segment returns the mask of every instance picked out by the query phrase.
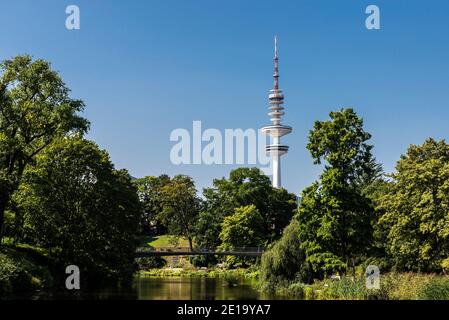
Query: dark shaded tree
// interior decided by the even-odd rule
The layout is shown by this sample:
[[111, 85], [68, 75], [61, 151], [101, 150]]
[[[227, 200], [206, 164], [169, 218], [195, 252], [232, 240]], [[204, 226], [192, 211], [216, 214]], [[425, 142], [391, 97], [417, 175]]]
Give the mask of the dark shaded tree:
[[162, 188], [169, 184], [171, 180], [168, 175], [161, 175], [157, 177], [149, 176], [134, 180], [133, 183], [137, 186], [139, 198], [143, 207], [143, 214], [141, 224], [144, 232], [150, 234], [159, 235], [167, 233], [167, 227], [162, 222], [161, 214], [163, 210], [163, 199], [162, 195], [163, 193]]
[[83, 275], [82, 279], [90, 284], [108, 281], [125, 281], [133, 275], [134, 259], [141, 209], [136, 190], [128, 173], [123, 170], [115, 170], [106, 151], [100, 150], [96, 144], [77, 135], [73, 137], [65, 137], [53, 143], [37, 156], [35, 165], [27, 167], [19, 189], [14, 195], [14, 200], [24, 214], [25, 225], [24, 230], [24, 237], [28, 242], [47, 249], [59, 262], [63, 267], [73, 264], [79, 267]]

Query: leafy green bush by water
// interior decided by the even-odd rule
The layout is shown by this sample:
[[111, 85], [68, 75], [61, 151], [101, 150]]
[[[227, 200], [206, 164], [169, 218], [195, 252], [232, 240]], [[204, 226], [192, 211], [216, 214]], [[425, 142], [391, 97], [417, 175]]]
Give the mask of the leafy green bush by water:
[[344, 277], [340, 280], [330, 281], [327, 284], [328, 287], [323, 290], [323, 299], [330, 299], [353, 300], [358, 300], [367, 299], [369, 295], [367, 288], [366, 290], [365, 279], [360, 278]]
[[140, 258], [136, 258], [135, 261], [137, 264], [139, 270], [146, 270], [156, 268], [160, 268], [164, 267], [167, 263], [167, 262], [164, 258], [160, 257], [142, 257]]
[[195, 256], [190, 256], [189, 259], [190, 263], [195, 267], [211, 267], [215, 266], [218, 262], [217, 258], [215, 256], [209, 255], [193, 255]]
[[239, 278], [238, 274], [232, 272], [228, 272], [224, 274], [224, 281], [225, 285], [229, 287], [233, 287], [238, 285], [240, 281], [240, 276]]
[[297, 220], [293, 220], [290, 225], [285, 228], [283, 235], [280, 240], [277, 241], [272, 248], [263, 254], [261, 261], [260, 272], [261, 286], [262, 290], [274, 292], [281, 287], [288, 287], [289, 284], [295, 282], [310, 282], [310, 273], [305, 262], [305, 255], [300, 246], [300, 242], [298, 235], [299, 222]]
[[16, 289], [22, 288], [24, 291], [27, 290], [32, 289], [31, 280], [31, 276], [26, 269], [22, 264], [18, 264], [10, 258], [0, 253], [0, 294], [9, 293], [13, 292]]
[[47, 286], [52, 284], [53, 280], [47, 267], [38, 265], [35, 261], [31, 259], [24, 254], [11, 249], [4, 249], [0, 254], [0, 294], [2, 295], [12, 293], [30, 292], [30, 291]]

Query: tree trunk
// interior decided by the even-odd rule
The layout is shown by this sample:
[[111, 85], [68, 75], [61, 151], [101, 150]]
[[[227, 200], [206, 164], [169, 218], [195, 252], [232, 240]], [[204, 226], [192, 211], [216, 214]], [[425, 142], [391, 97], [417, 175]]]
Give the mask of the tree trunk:
[[8, 201], [9, 201], [9, 194], [7, 191], [4, 190], [0, 191], [0, 246], [2, 243], [4, 232], [5, 225], [4, 220], [5, 213]]
[[193, 238], [189, 237], [188, 238], [189, 243], [190, 251], [193, 251], [193, 246], [192, 239]]

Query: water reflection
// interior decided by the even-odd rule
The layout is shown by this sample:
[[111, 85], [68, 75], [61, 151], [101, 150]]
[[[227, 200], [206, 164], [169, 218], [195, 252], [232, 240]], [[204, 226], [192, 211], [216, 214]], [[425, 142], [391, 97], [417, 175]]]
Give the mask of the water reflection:
[[174, 300], [232, 300], [247, 299], [251, 300], [268, 298], [256, 290], [251, 284], [242, 280], [240, 284], [234, 287], [227, 287], [222, 278], [201, 278], [197, 277], [189, 278], [154, 278], [156, 277], [146, 278], [135, 278], [135, 286], [137, 290], [138, 299], [149, 300], [147, 299]]
[[86, 300], [107, 300], [111, 299], [140, 300], [244, 300], [281, 299], [281, 297], [260, 292], [255, 287], [255, 283], [241, 278], [239, 285], [232, 287], [228, 287], [223, 278], [191, 277], [135, 277], [132, 286], [125, 288], [106, 288], [96, 291], [85, 292], [82, 290], [46, 291], [37, 293], [32, 296], [20, 296], [10, 297], [7, 299], [26, 299], [49, 300], [67, 299]]

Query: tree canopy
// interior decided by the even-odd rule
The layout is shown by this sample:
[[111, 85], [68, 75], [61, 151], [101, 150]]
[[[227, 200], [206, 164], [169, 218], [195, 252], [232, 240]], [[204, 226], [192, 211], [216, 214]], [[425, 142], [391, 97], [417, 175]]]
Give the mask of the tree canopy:
[[[223, 250], [231, 250], [235, 248], [246, 248], [263, 247], [266, 243], [267, 239], [264, 230], [264, 221], [257, 208], [253, 205], [241, 207], [235, 209], [233, 214], [225, 217], [221, 225], [221, 231], [219, 235], [221, 242], [220, 248]], [[233, 257], [228, 257], [227, 260], [230, 265], [234, 265], [240, 262], [244, 263], [248, 259]]]
[[380, 200], [378, 209], [383, 213], [379, 221], [386, 240], [386, 249], [396, 268], [402, 270], [428, 272], [440, 271], [449, 269], [449, 145], [444, 141], [437, 141], [428, 138], [423, 145], [411, 145], [408, 149], [406, 154], [402, 155], [396, 166], [396, 173], [391, 175], [392, 181], [387, 193]]
[[132, 275], [134, 254], [137, 243], [136, 239], [141, 211], [135, 188], [128, 173], [123, 170], [115, 170], [106, 152], [99, 149], [96, 144], [77, 135], [73, 137], [65, 137], [53, 143], [37, 156], [35, 164], [26, 169], [20, 189], [13, 195], [20, 211], [24, 212], [24, 239], [50, 251], [62, 265], [76, 264], [84, 273], [84, 277], [94, 281], [124, 279]]
[[211, 247], [220, 245], [219, 235], [221, 230], [221, 224], [225, 217], [233, 214], [235, 209], [243, 206], [254, 205], [262, 216], [264, 231], [268, 239], [274, 240], [280, 236], [282, 231], [292, 218], [296, 206], [296, 196], [283, 189], [272, 188], [270, 179], [257, 168], [239, 168], [231, 171], [228, 179], [223, 178], [214, 180], [213, 187], [205, 188], [203, 194], [205, 199], [203, 205], [202, 211], [199, 218], [200, 222], [197, 229], [197, 241]]
[[141, 222], [144, 233], [149, 233], [159, 235], [167, 232], [167, 227], [162, 222], [162, 213], [164, 204], [163, 193], [163, 188], [171, 182], [171, 178], [167, 175], [164, 174], [159, 176], [148, 176], [134, 180], [133, 182], [136, 186], [138, 191], [138, 195], [143, 207], [143, 213]]
[[27, 165], [31, 163], [36, 155], [47, 147], [54, 139], [70, 132], [86, 132], [89, 125], [88, 121], [78, 115], [84, 108], [84, 103], [80, 100], [70, 98], [70, 91], [60, 77], [57, 72], [51, 69], [50, 63], [43, 60], [33, 60], [29, 55], [18, 56], [13, 59], [3, 61], [0, 65], [0, 197], [0, 240], [1, 240], [4, 228], [4, 214], [12, 194], [18, 187], [23, 173]]
[[317, 121], [310, 133], [308, 147], [314, 160], [318, 164], [325, 160], [324, 170], [318, 181], [303, 191], [301, 201], [296, 218], [300, 222], [298, 237], [301, 241], [301, 246], [306, 254], [306, 260], [318, 276], [344, 270], [355, 263], [354, 258], [366, 251], [372, 240], [372, 221], [374, 217], [374, 209], [370, 199], [363, 194], [361, 185], [365, 185], [365, 181], [372, 180], [377, 173], [376, 167], [371, 151], [372, 147], [365, 142], [371, 137], [363, 128], [363, 120], [351, 109], [343, 109], [338, 112], [331, 112], [329, 121]]
[[161, 195], [163, 207], [160, 216], [161, 221], [167, 226], [168, 231], [171, 235], [182, 236], [186, 237], [189, 241], [190, 248], [193, 249], [193, 239], [195, 232], [195, 224], [197, 220], [200, 208], [200, 199], [198, 198], [194, 183], [190, 177], [183, 175], [177, 175], [161, 189]]

